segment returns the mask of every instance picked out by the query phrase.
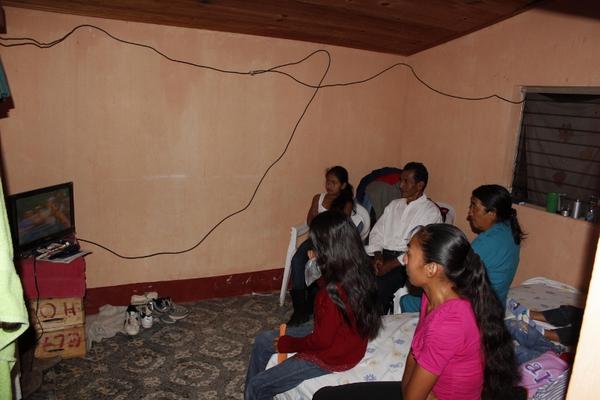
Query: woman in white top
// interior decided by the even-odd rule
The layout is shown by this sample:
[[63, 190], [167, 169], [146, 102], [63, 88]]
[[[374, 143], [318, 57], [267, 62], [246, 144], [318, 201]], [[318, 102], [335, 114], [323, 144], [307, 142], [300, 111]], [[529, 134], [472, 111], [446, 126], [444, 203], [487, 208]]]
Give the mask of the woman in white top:
[[[343, 167], [337, 166], [328, 169], [325, 175], [326, 180], [325, 183], [326, 192], [314, 195], [307, 216], [307, 224], [310, 225], [314, 217], [320, 213], [327, 210], [338, 210], [350, 216], [353, 210], [353, 187], [348, 181], [348, 171]], [[312, 310], [312, 298], [305, 283], [305, 266], [309, 258], [308, 251], [312, 249], [312, 242], [307, 238], [298, 248], [291, 261], [291, 268], [292, 288], [291, 293], [293, 308], [293, 313], [287, 324], [290, 326], [296, 326], [308, 321]]]

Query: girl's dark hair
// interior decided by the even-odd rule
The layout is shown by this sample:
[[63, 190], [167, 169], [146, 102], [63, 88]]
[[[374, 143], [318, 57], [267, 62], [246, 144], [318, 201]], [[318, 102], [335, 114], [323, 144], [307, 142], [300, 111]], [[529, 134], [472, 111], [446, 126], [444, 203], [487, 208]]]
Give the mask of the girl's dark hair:
[[473, 251], [464, 233], [454, 226], [446, 224], [430, 224], [420, 229], [415, 235], [422, 249], [425, 263], [433, 262], [443, 266], [445, 274], [452, 283], [455, 291], [463, 298], [470, 301], [474, 312], [480, 333], [485, 364], [484, 369], [484, 385], [482, 393], [482, 400], [513, 398], [519, 379], [519, 375], [511, 337], [504, 324], [504, 310], [492, 288], [481, 260], [477, 254]]
[[331, 210], [343, 211], [348, 203], [353, 203], [354, 197], [353, 186], [349, 182], [349, 178], [347, 170], [341, 166], [335, 166], [330, 168], [326, 172], [326, 176], [330, 175], [334, 175], [338, 179], [341, 184], [345, 184], [345, 187], [341, 191], [339, 195], [333, 201], [330, 207]]
[[339, 211], [328, 211], [318, 214], [312, 221], [310, 227], [310, 237], [313, 243], [317, 256], [317, 263], [321, 268], [323, 278], [325, 282], [328, 295], [337, 307], [346, 321], [350, 325], [350, 319], [344, 302], [338, 290], [338, 284], [342, 286], [348, 298], [348, 302], [356, 321], [356, 330], [362, 337], [375, 338], [381, 326], [381, 320], [377, 305], [377, 290], [375, 278], [370, 262], [356, 228], [349, 217]]
[[493, 185], [482, 185], [472, 191], [472, 196], [480, 200], [487, 211], [496, 211], [497, 222], [509, 222], [515, 243], [519, 245], [526, 235], [521, 228], [517, 218], [517, 211], [512, 206], [512, 199], [510, 194], [507, 189], [499, 185], [491, 184]]

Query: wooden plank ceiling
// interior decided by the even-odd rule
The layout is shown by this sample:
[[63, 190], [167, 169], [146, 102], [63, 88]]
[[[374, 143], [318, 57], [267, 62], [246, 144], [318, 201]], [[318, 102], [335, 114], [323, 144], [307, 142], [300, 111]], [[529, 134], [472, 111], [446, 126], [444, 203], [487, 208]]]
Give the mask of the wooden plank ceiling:
[[[508, 18], [537, 4], [540, 0], [3, 0], [2, 5], [54, 12], [175, 26], [231, 32], [328, 44], [407, 56], [451, 40]], [[10, 32], [10, 19], [6, 25]]]

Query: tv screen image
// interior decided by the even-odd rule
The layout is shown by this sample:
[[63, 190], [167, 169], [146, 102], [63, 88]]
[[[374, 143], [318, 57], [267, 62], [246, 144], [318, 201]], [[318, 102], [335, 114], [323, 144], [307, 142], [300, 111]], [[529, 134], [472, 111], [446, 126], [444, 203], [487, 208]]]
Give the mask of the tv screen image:
[[62, 239], [75, 232], [73, 205], [73, 187], [71, 182], [57, 185], [9, 196], [10, 216], [10, 221], [14, 244], [16, 249], [19, 253], [48, 243], [54, 240]]

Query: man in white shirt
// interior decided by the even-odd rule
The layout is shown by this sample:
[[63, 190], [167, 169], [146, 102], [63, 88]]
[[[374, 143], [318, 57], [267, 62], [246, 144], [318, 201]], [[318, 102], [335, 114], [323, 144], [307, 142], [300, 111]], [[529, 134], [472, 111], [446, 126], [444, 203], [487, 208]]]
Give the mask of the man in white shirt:
[[370, 233], [369, 244], [365, 248], [368, 254], [373, 256], [373, 266], [377, 278], [379, 302], [382, 314], [388, 313], [396, 291], [405, 284], [407, 277], [403, 259], [414, 228], [418, 226], [442, 222], [442, 217], [438, 206], [423, 193], [428, 181], [428, 171], [422, 163], [410, 162], [403, 169], [400, 182], [401, 199], [394, 200], [389, 203]]

